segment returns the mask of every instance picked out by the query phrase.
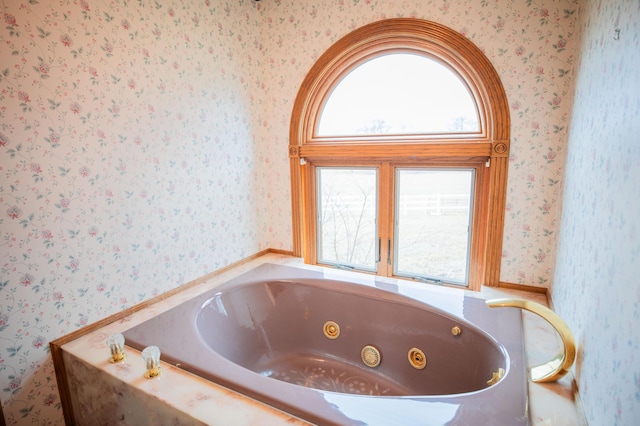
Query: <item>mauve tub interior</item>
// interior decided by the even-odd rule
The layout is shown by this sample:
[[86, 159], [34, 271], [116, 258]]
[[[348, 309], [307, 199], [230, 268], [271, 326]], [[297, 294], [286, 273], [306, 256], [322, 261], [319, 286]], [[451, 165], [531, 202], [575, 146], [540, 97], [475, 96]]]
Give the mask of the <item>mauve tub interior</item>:
[[[462, 324], [443, 315], [415, 307], [326, 288], [330, 284], [340, 286], [336, 281], [306, 280], [306, 284], [289, 281], [258, 282], [218, 293], [206, 302], [196, 317], [197, 330], [208, 347], [237, 364], [262, 375], [305, 386], [336, 392], [410, 396], [466, 393], [485, 388], [492, 372], [506, 367], [505, 354], [494, 341], [471, 324], [464, 324], [461, 336], [452, 336], [451, 329]], [[361, 361], [361, 348], [371, 344], [380, 350], [383, 360], [377, 368], [370, 368]], [[408, 351], [413, 347], [421, 348], [427, 357], [427, 366], [420, 371], [412, 367], [408, 360]], [[327, 320], [341, 325], [341, 334], [335, 341], [324, 336], [322, 327]]]
[[[481, 299], [434, 294], [410, 284], [391, 287], [395, 292], [377, 288], [390, 286], [372, 279], [363, 283], [353, 283], [323, 278], [322, 273], [305, 269], [266, 264], [136, 326], [124, 333], [128, 345], [140, 350], [149, 345], [160, 346], [163, 360], [309, 421], [321, 424], [386, 424], [393, 422], [417, 421], [421, 424], [492, 424], [516, 425], [528, 424], [524, 362], [520, 312], [513, 309], [490, 310]], [[377, 367], [367, 367], [361, 358], [361, 349], [369, 344], [378, 349], [381, 361]], [[415, 369], [408, 360], [408, 350], [419, 347], [427, 358], [424, 369]], [[324, 336], [323, 327], [328, 320], [340, 325], [340, 334], [335, 340]], [[486, 383], [499, 368], [507, 373], [496, 385]], [[405, 286], [412, 297], [399, 294]], [[457, 326], [462, 332], [456, 336], [451, 332]]]

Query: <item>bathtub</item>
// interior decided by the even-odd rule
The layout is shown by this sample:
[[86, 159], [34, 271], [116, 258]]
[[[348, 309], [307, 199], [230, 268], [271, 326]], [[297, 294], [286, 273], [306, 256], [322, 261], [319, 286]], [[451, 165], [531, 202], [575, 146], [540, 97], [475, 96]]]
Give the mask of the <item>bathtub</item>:
[[159, 346], [164, 361], [315, 424], [364, 425], [418, 424], [423, 425], [528, 425], [527, 388], [521, 316], [520, 311], [513, 309], [489, 309], [481, 299], [461, 291], [456, 293], [431, 290], [417, 284], [354, 274], [328, 272], [270, 264], [264, 264], [214, 289], [163, 313], [124, 332], [127, 345], [140, 350], [149, 345]]

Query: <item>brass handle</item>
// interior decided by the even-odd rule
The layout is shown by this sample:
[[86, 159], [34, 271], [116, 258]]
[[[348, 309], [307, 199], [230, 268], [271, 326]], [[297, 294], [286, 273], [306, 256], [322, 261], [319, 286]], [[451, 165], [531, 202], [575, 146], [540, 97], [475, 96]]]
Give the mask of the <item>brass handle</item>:
[[556, 381], [562, 377], [569, 371], [575, 360], [576, 350], [574, 337], [566, 323], [554, 312], [541, 304], [527, 300], [519, 299], [502, 298], [487, 300], [486, 303], [490, 308], [499, 307], [513, 307], [523, 309], [534, 313], [540, 316], [553, 326], [560, 336], [563, 344], [563, 352], [559, 354], [551, 360], [543, 364], [531, 368], [531, 379], [535, 382], [551, 382]]

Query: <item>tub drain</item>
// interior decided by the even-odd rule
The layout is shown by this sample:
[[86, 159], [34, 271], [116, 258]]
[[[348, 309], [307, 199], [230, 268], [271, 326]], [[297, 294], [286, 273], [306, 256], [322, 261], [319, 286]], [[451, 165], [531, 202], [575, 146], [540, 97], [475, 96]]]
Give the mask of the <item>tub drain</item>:
[[372, 368], [376, 367], [380, 364], [381, 360], [381, 356], [380, 351], [375, 347], [370, 345], [366, 345], [361, 351], [361, 357], [364, 364]]

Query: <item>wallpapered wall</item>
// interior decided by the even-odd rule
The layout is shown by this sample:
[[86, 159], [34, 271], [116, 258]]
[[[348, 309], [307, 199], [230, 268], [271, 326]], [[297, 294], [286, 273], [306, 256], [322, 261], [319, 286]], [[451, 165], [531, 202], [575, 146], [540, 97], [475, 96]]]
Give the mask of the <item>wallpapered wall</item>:
[[[576, 371], [586, 414], [591, 425], [637, 425], [640, 412], [640, 282], [640, 1], [613, 0], [605, 2], [588, 2], [580, 7], [581, 34], [580, 58], [576, 80], [576, 94], [569, 135], [568, 152], [556, 272], [552, 295], [556, 309], [567, 321], [575, 334], [579, 349]], [[614, 40], [616, 28], [620, 30], [619, 40]]]
[[266, 248], [267, 204], [262, 195], [267, 192], [256, 118], [263, 112], [259, 97], [257, 12], [250, 2], [227, 4], [214, 1], [23, 1], [4, 1], [2, 12], [0, 84], [1, 115], [0, 142], [1, 167], [0, 196], [0, 396], [9, 422], [44, 423], [50, 419], [62, 421], [48, 341]]
[[512, 2], [493, 0], [340, 0], [324, 1], [264, 0], [258, 5], [248, 0], [129, 0], [59, 0], [52, 2], [2, 0], [0, 87], [0, 247], [0, 396], [9, 423], [62, 423], [59, 400], [47, 346], [48, 341], [268, 247], [291, 249], [291, 230], [287, 148], [290, 113], [300, 82], [318, 56], [340, 37], [363, 24], [390, 17], [416, 17], [440, 22], [466, 35], [485, 51], [503, 79], [512, 113], [512, 144], [502, 280], [549, 287], [552, 278], [573, 73], [577, 2], [573, 0], [532, 0]]

